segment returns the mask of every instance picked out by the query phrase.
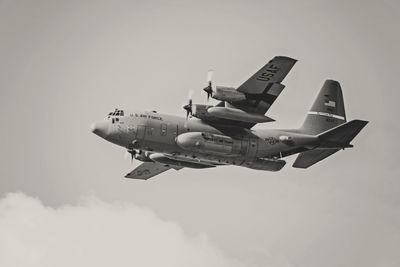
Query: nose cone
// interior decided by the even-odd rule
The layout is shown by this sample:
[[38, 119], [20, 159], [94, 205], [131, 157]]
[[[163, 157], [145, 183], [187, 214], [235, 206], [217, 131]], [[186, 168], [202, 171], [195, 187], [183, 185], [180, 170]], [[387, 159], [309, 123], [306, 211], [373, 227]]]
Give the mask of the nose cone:
[[91, 127], [91, 131], [95, 134], [103, 138], [106, 138], [109, 134], [109, 126], [108, 122], [104, 121], [105, 122], [98, 122], [92, 123]]

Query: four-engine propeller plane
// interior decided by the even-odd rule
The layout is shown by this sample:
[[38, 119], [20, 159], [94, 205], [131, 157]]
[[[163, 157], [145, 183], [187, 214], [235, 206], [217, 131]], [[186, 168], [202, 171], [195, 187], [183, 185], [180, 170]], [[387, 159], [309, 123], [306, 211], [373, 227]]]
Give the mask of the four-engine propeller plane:
[[265, 129], [251, 129], [255, 124], [275, 121], [264, 115], [285, 87], [282, 82], [297, 60], [287, 57], [277, 55], [251, 77], [237, 88], [217, 86], [213, 88], [210, 77], [208, 86], [204, 90], [208, 96], [221, 101], [216, 105], [193, 104], [191, 100], [184, 107], [187, 113], [186, 118], [152, 112], [119, 110], [109, 113], [105, 120], [91, 125], [93, 133], [115, 144], [126, 148], [133, 158], [144, 162], [124, 177], [138, 179], [148, 179], [169, 169], [194, 168], [209, 168], [224, 165], [233, 165], [267, 171], [277, 171], [283, 168], [286, 162], [282, 158], [299, 153], [293, 165], [296, 168], [307, 168], [344, 148], [353, 147], [350, 143], [368, 122], [356, 119], [346, 123], [346, 118], [341, 87], [338, 81], [326, 80], [308, 114], [302, 126], [297, 129], [275, 130]]

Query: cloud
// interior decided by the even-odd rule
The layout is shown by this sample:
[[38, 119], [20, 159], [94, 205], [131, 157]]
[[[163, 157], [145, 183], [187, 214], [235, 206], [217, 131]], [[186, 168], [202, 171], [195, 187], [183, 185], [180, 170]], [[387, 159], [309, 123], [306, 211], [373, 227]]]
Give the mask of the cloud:
[[0, 202], [0, 266], [4, 267], [21, 266], [59, 267], [66, 266], [138, 266], [142, 267], [151, 266], [175, 267], [202, 266], [212, 267], [235, 266], [245, 266], [236, 260], [228, 258], [203, 235], [192, 237], [187, 236], [177, 223], [163, 221], [149, 210], [129, 203], [107, 203], [94, 197], [87, 197], [78, 205], [55, 208], [45, 206], [39, 199], [33, 198], [21, 193], [8, 193]]

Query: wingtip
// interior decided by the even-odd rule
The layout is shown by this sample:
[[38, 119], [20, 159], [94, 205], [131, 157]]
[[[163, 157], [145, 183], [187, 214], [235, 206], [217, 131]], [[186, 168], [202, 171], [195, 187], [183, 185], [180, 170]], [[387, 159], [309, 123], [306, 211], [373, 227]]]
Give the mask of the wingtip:
[[327, 79], [326, 78], [325, 83], [330, 83], [339, 84], [340, 86], [340, 82], [336, 80], [332, 79]]
[[363, 127], [363, 128], [370, 122], [368, 121], [361, 120]]
[[276, 56], [276, 58], [287, 60], [293, 61], [295, 63], [299, 60], [292, 58], [288, 56]]
[[355, 121], [361, 124], [365, 125], [369, 123], [369, 121], [356, 119], [353, 121]]

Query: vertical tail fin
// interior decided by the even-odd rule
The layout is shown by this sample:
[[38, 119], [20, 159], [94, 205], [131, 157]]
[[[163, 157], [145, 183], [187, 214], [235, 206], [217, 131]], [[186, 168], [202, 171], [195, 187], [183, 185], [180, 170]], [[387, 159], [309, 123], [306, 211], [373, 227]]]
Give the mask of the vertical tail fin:
[[305, 133], [315, 135], [323, 132], [346, 122], [346, 118], [343, 97], [341, 87], [339, 82], [332, 80], [326, 80], [311, 108], [307, 115], [305, 120], [300, 130]]

